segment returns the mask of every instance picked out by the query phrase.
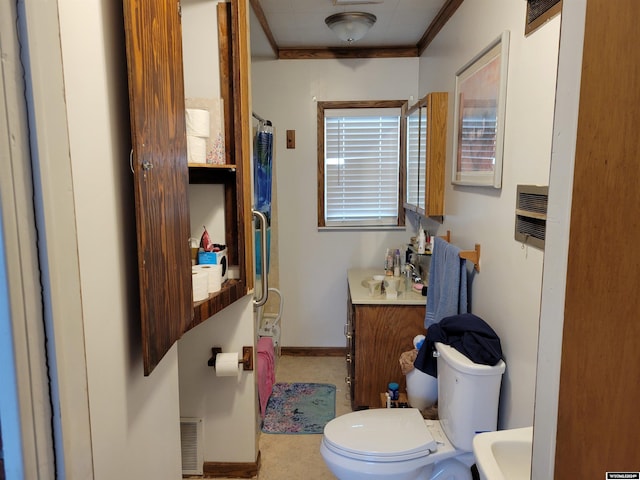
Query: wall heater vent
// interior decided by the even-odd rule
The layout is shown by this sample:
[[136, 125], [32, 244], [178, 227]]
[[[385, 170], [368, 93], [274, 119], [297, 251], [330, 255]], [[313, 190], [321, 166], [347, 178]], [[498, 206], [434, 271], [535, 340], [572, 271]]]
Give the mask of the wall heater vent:
[[544, 249], [545, 240], [548, 196], [548, 186], [522, 185], [517, 185], [517, 196], [515, 222], [515, 239], [521, 243]]
[[525, 27], [525, 35], [529, 35], [562, 11], [562, 0], [527, 0], [527, 7]]
[[183, 475], [203, 475], [203, 453], [202, 449], [203, 437], [203, 422], [201, 418], [185, 418], [180, 419], [181, 448], [182, 460], [182, 471]]

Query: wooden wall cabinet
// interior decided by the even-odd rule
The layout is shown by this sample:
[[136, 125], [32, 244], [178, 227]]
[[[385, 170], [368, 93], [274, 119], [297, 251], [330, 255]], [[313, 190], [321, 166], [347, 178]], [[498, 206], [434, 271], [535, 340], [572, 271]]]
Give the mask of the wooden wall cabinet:
[[404, 207], [425, 216], [433, 217], [442, 221], [444, 214], [444, 199], [448, 98], [448, 92], [431, 92], [407, 110], [406, 117], [405, 149], [405, 158], [406, 178]]
[[208, 299], [194, 304], [192, 328], [253, 290], [254, 270], [252, 260], [253, 238], [251, 204], [251, 157], [251, 110], [249, 102], [249, 64], [250, 54], [247, 39], [248, 12], [246, 0], [217, 3], [221, 94], [224, 106], [226, 157], [226, 165], [189, 165], [189, 184], [223, 184], [225, 189], [225, 226], [229, 265], [238, 265], [241, 278], [227, 280], [220, 291], [209, 295]]
[[401, 354], [413, 348], [413, 339], [416, 335], [424, 334], [424, 305], [371, 304], [352, 304], [350, 294], [348, 300], [348, 320], [345, 329], [347, 340], [347, 365], [348, 375], [346, 379], [350, 389], [352, 410], [380, 407], [380, 393], [386, 392], [389, 382], [399, 382], [401, 392], [406, 392], [406, 380], [400, 369], [399, 359]]
[[[183, 66], [182, 59], [182, 33], [179, 3], [169, 0], [123, 0], [130, 104], [132, 149], [130, 161], [135, 192], [142, 347], [145, 375], [149, 375], [172, 345], [188, 330], [253, 290], [253, 246], [250, 171], [251, 153], [249, 84], [248, 6], [246, 0], [231, 1], [224, 19], [226, 43], [221, 75], [225, 79], [223, 87], [227, 89], [225, 103], [231, 113], [225, 116], [227, 130], [232, 125], [231, 136], [226, 138], [231, 160], [226, 168], [190, 171], [187, 164]], [[194, 305], [192, 299], [189, 211], [187, 189], [189, 182], [223, 183], [225, 187], [225, 204], [230, 262], [239, 266], [239, 279], [227, 282], [221, 291]]]

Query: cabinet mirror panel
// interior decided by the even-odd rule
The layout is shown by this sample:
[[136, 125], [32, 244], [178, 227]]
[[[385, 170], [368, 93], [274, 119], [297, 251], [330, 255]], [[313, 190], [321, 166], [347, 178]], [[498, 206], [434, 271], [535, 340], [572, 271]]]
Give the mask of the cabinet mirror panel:
[[415, 108], [407, 115], [406, 130], [406, 190], [405, 207], [415, 210], [417, 206], [420, 193], [419, 170], [419, 137], [420, 125], [419, 109]]
[[406, 114], [405, 155], [405, 208], [435, 219], [441, 222], [444, 215], [444, 175], [446, 156], [446, 131], [448, 96], [447, 92], [431, 92], [409, 109]]
[[425, 197], [426, 151], [426, 110], [423, 100], [409, 109], [407, 116], [406, 141], [406, 190], [405, 207], [411, 210], [424, 212], [425, 202]]

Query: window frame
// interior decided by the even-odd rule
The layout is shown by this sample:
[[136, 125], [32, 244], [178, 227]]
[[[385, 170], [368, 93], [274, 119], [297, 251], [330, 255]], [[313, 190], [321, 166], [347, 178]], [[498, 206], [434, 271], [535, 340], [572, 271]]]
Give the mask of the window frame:
[[[357, 229], [361, 230], [368, 229], [385, 230], [405, 227], [404, 197], [405, 193], [405, 141], [406, 121], [405, 114], [408, 102], [404, 100], [370, 100], [368, 101], [317, 101], [317, 222], [318, 228], [340, 230]], [[325, 110], [348, 109], [365, 109], [369, 108], [373, 109], [390, 108], [400, 108], [400, 131], [398, 184], [397, 215], [397, 225], [357, 226], [351, 225], [339, 226], [335, 225], [327, 226], [325, 218], [325, 199], [326, 195], [325, 188], [325, 131], [324, 127], [325, 121]]]

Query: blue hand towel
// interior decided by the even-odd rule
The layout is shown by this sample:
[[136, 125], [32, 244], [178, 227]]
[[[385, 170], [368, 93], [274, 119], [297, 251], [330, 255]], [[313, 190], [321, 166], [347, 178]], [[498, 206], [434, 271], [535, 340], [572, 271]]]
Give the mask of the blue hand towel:
[[434, 241], [434, 247], [431, 260], [428, 291], [427, 296], [425, 321], [425, 329], [446, 317], [463, 313], [467, 313], [467, 275], [466, 260], [459, 257], [460, 249], [437, 236]]

